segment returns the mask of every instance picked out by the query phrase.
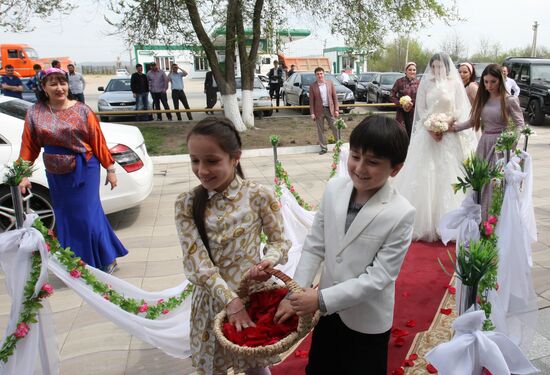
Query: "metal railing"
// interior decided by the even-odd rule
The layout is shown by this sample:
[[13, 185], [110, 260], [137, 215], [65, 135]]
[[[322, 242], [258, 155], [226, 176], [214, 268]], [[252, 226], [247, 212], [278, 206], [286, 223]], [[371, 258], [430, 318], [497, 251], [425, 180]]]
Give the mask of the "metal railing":
[[[224, 108], [189, 108], [191, 109], [152, 110], [140, 110], [120, 111], [94, 112], [99, 116], [118, 116], [141, 115], [147, 115], [173, 113], [178, 113], [219, 112], [223, 112]], [[368, 108], [373, 107], [378, 109], [383, 107], [386, 108], [398, 108], [399, 106], [392, 103], [374, 103], [370, 104], [364, 103], [356, 103], [354, 104], [345, 104], [339, 105], [339, 108]], [[262, 111], [286, 109], [309, 109], [309, 105], [301, 105], [297, 106], [263, 106], [253, 107], [253, 111]]]

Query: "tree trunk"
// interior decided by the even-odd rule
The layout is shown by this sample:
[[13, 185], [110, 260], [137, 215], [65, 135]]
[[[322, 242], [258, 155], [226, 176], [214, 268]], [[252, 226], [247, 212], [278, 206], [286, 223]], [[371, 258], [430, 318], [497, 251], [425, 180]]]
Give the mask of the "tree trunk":
[[233, 122], [237, 131], [242, 132], [246, 131], [247, 129], [241, 117], [240, 113], [236, 94], [228, 94], [226, 95], [222, 95], [221, 98], [224, 108], [224, 115]]
[[246, 128], [254, 128], [254, 122], [253, 103], [253, 99], [252, 90], [244, 90], [243, 88], [242, 93], [241, 101], [242, 105], [242, 119]]

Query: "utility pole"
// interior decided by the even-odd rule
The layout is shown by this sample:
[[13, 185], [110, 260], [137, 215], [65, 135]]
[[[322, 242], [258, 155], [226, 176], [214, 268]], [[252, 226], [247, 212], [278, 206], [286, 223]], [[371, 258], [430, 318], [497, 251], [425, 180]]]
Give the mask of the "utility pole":
[[536, 53], [537, 35], [537, 30], [539, 25], [537, 21], [535, 21], [532, 27], [533, 31], [533, 37], [532, 46], [531, 57], [536, 57]]

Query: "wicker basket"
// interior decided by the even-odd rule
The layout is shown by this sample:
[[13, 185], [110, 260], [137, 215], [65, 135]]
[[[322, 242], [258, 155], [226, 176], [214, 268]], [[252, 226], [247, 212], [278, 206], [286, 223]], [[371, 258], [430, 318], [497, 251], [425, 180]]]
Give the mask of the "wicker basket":
[[[232, 342], [225, 337], [222, 331], [223, 324], [227, 318], [227, 314], [225, 309], [216, 315], [214, 323], [214, 333], [219, 343], [227, 350], [240, 357], [246, 357], [265, 358], [282, 353], [288, 350], [302, 338], [308, 334], [318, 321], [320, 314], [318, 310], [315, 314], [310, 314], [299, 318], [297, 329], [279, 341], [270, 345], [254, 347], [250, 347], [240, 346]], [[283, 281], [290, 292], [295, 293], [301, 292], [302, 288], [293, 280], [290, 277], [279, 270], [273, 269], [266, 269], [265, 272]], [[249, 300], [249, 281], [246, 274], [242, 279], [236, 294], [247, 304]], [[267, 290], [282, 287], [277, 285], [272, 287], [266, 286], [262, 290]], [[257, 292], [261, 290], [254, 290]]]

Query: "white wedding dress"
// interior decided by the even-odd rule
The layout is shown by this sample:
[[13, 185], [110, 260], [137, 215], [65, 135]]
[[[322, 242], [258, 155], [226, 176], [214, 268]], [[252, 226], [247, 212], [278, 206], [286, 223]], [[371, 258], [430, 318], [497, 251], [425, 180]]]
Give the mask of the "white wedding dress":
[[463, 192], [453, 193], [452, 184], [457, 182], [457, 176], [462, 176], [461, 165], [464, 159], [475, 150], [477, 143], [474, 133], [469, 131], [460, 133], [445, 133], [439, 142], [435, 141], [423, 124], [431, 114], [444, 113], [456, 119], [466, 119], [470, 108], [469, 103], [463, 102], [467, 97], [462, 85], [452, 77], [446, 76], [440, 79], [429, 75], [423, 77], [418, 91], [414, 125], [407, 156], [404, 166], [394, 180], [393, 184], [398, 190], [417, 209], [416, 214], [413, 235], [413, 240], [435, 241], [439, 238], [438, 227], [439, 222], [444, 214], [459, 207], [464, 198]]

